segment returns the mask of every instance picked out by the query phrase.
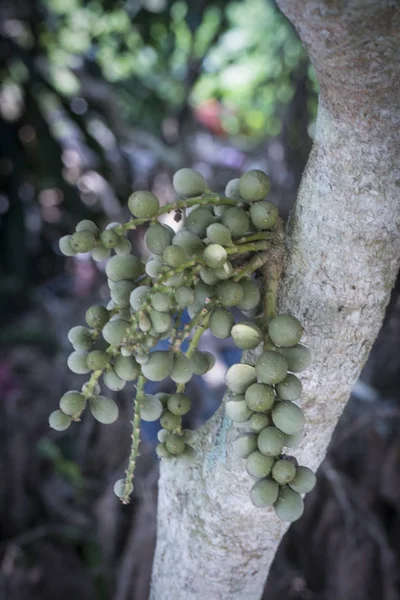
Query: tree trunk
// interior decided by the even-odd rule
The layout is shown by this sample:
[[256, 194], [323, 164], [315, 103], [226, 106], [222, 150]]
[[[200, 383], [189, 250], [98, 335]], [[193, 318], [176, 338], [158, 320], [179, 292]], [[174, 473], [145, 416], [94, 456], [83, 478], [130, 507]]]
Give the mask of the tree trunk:
[[[334, 1], [280, 0], [279, 5], [298, 30], [316, 70], [321, 90], [315, 141], [302, 181], [296, 205], [288, 227], [287, 258], [279, 296], [279, 309], [296, 315], [305, 326], [307, 344], [313, 352], [313, 365], [303, 378], [304, 390], [302, 405], [308, 420], [306, 439], [296, 453], [299, 462], [315, 469], [323, 459], [333, 430], [379, 330], [399, 266], [400, 246], [399, 223], [399, 174], [395, 174], [399, 153], [400, 62], [398, 58], [400, 21], [397, 2], [370, 0], [338, 0]], [[211, 420], [202, 427], [197, 436], [197, 461], [194, 467], [183, 467], [178, 461], [162, 462], [159, 486], [158, 538], [153, 570], [152, 600], [205, 599], [255, 600], [261, 597], [270, 564], [287, 526], [276, 517], [272, 509], [255, 509], [248, 498], [252, 482], [245, 472], [244, 462], [233, 455], [231, 444], [237, 433], [221, 407]]]

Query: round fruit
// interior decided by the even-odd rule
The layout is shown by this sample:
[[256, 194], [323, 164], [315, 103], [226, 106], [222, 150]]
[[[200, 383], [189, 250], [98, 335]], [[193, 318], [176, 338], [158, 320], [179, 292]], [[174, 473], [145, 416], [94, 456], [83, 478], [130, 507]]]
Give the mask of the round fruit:
[[155, 332], [159, 334], [164, 333], [170, 330], [172, 322], [172, 319], [169, 313], [163, 312], [159, 312], [155, 310], [151, 310], [149, 314], [152, 326]]
[[303, 345], [299, 344], [289, 348], [279, 348], [278, 352], [285, 357], [288, 365], [288, 370], [294, 373], [303, 372], [301, 371], [307, 370], [311, 363], [311, 354], [309, 349]]
[[75, 326], [69, 330], [68, 335], [68, 339], [73, 346], [75, 350], [80, 351], [85, 351], [89, 349], [92, 344], [92, 337], [90, 331], [86, 327], [82, 326]]
[[[190, 361], [191, 359], [191, 365], [193, 372], [193, 374], [198, 375], [202, 375], [209, 371], [213, 367], [215, 360], [212, 354], [208, 352], [203, 352], [196, 349], [191, 356]], [[212, 359], [214, 362], [211, 362]]]
[[145, 235], [145, 241], [146, 245], [150, 252], [156, 255], [163, 255], [164, 250], [171, 244], [172, 234], [167, 227], [159, 223], [152, 223], [148, 228]]
[[258, 358], [256, 362], [256, 370], [257, 376], [260, 382], [270, 385], [279, 383], [285, 379], [288, 370], [287, 363], [283, 356], [277, 352], [266, 350]]
[[258, 449], [266, 456], [278, 456], [282, 451], [283, 445], [284, 447], [285, 437], [281, 431], [275, 427], [270, 426], [263, 429], [259, 434], [257, 440]]
[[49, 419], [49, 424], [51, 428], [57, 431], [64, 431], [70, 426], [71, 422], [71, 417], [65, 414], [60, 410], [55, 410], [50, 414]]
[[150, 298], [151, 286], [141, 285], [136, 288], [131, 292], [130, 297], [130, 304], [133, 310], [138, 311], [142, 308], [142, 305], [146, 303]]
[[304, 429], [298, 433], [291, 435], [285, 435], [285, 446], [289, 448], [295, 448], [299, 446], [303, 440], [305, 435]]
[[295, 476], [296, 472], [296, 468], [294, 464], [289, 460], [281, 459], [276, 461], [272, 469], [272, 477], [278, 484], [283, 485], [287, 484], [293, 480]]
[[233, 447], [235, 454], [242, 458], [246, 458], [253, 452], [257, 449], [257, 439], [256, 435], [251, 433], [246, 433], [248, 434], [243, 435], [236, 439], [233, 443]]
[[258, 383], [254, 383], [247, 388], [245, 393], [245, 397], [246, 403], [250, 410], [254, 412], [264, 412], [270, 409], [273, 405], [275, 400], [275, 396], [273, 388], [267, 385]]
[[254, 506], [261, 508], [265, 508], [271, 506], [277, 501], [279, 493], [279, 488], [278, 484], [274, 481], [270, 479], [262, 479], [255, 483], [250, 492], [250, 497], [252, 502]]
[[126, 239], [122, 239], [120, 238], [117, 245], [114, 248], [116, 254], [123, 256], [128, 255], [130, 254], [132, 249], [132, 245], [130, 241]]
[[105, 307], [101, 306], [95, 306], [90, 307], [86, 312], [85, 319], [87, 324], [92, 328], [98, 330], [102, 329], [108, 321], [110, 316], [108, 311]]
[[163, 267], [163, 261], [158, 257], [153, 257], [148, 260], [146, 264], [145, 269], [146, 274], [153, 278], [157, 277], [162, 271]]
[[158, 431], [157, 436], [158, 441], [164, 444], [169, 434], [168, 430], [162, 429]]
[[281, 347], [291, 347], [296, 345], [301, 339], [303, 332], [303, 328], [300, 322], [294, 317], [288, 314], [283, 314], [277, 316], [270, 321], [268, 325], [268, 332], [270, 337], [274, 344]]
[[81, 413], [84, 409], [86, 405], [86, 400], [84, 396], [80, 393], [76, 391], [69, 391], [61, 397], [59, 406], [61, 410], [64, 414], [72, 417]]
[[270, 422], [269, 416], [265, 414], [261, 413], [256, 413], [251, 416], [248, 423], [250, 427], [254, 432], [258, 433], [268, 426]]
[[65, 235], [59, 239], [59, 248], [62, 254], [68, 257], [74, 256], [76, 253], [71, 244], [71, 235]]
[[185, 220], [185, 228], [192, 233], [202, 238], [206, 236], [207, 227], [214, 222], [214, 216], [208, 208], [201, 206], [191, 211], [187, 216]]
[[94, 350], [88, 354], [87, 359], [87, 365], [89, 369], [93, 371], [100, 370], [104, 369], [109, 362], [110, 356], [104, 351], [98, 350]]
[[175, 434], [170, 434], [167, 438], [165, 444], [167, 449], [170, 454], [175, 455], [179, 455], [183, 453], [186, 447], [186, 444], [182, 436]]
[[166, 264], [171, 267], [178, 267], [186, 261], [187, 259], [185, 251], [180, 246], [174, 245], [168, 245], [164, 250], [163, 255], [163, 259]]
[[249, 230], [250, 226], [250, 222], [249, 217], [247, 212], [241, 208], [237, 207], [230, 207], [223, 213], [222, 218], [222, 224], [226, 226], [230, 231], [233, 236], [237, 237], [245, 235]]
[[243, 395], [238, 395], [237, 397], [227, 401], [225, 406], [226, 414], [232, 421], [241, 423], [247, 421], [252, 414], [252, 412], [247, 406]]
[[247, 388], [256, 381], [256, 377], [257, 379], [255, 368], [250, 365], [246, 364], [236, 364], [231, 366], [228, 370], [226, 374], [226, 384], [229, 389], [235, 394], [244, 394]]
[[227, 280], [228, 281], [221, 281], [216, 287], [216, 292], [217, 298], [223, 305], [228, 307], [235, 306], [239, 305], [243, 297], [243, 288], [239, 283]]
[[225, 280], [230, 279], [233, 274], [233, 268], [232, 264], [228, 259], [222, 266], [217, 269], [214, 270], [215, 275], [217, 276], [219, 280]]
[[136, 380], [140, 373], [140, 367], [134, 357], [128, 356], [117, 356], [115, 360], [114, 369], [116, 373], [119, 377], [125, 381], [131, 381]]
[[155, 292], [151, 297], [151, 304], [157, 311], [162, 312], [168, 312], [171, 308], [172, 304], [172, 300], [170, 295], [166, 293], [162, 292]]
[[283, 381], [276, 385], [276, 390], [280, 398], [284, 400], [288, 400], [292, 401], [300, 398], [302, 391], [302, 385], [300, 380], [296, 376], [292, 374], [288, 374]]
[[274, 504], [274, 508], [277, 515], [282, 521], [292, 522], [300, 518], [304, 510], [304, 503], [300, 495], [289, 487], [285, 486], [285, 487], [280, 488], [278, 500]]
[[184, 415], [190, 411], [191, 405], [191, 401], [189, 397], [185, 394], [181, 393], [175, 393], [170, 395], [168, 399], [167, 404], [168, 409], [172, 414], [180, 416]]
[[207, 265], [212, 268], [216, 269], [222, 266], [226, 262], [227, 258], [227, 253], [225, 249], [221, 245], [217, 244], [211, 244], [205, 248], [203, 255], [204, 260]]
[[109, 321], [103, 328], [102, 331], [102, 335], [104, 339], [108, 344], [118, 346], [122, 343], [123, 339], [126, 337], [129, 324], [127, 321], [121, 319], [117, 319], [113, 321]]
[[296, 492], [300, 494], [304, 494], [308, 493], [315, 487], [316, 481], [316, 477], [313, 471], [307, 467], [303, 466], [299, 466], [296, 470], [296, 474], [289, 484], [292, 489]]
[[206, 266], [202, 266], [199, 272], [201, 280], [206, 284], [211, 286], [217, 283], [219, 280], [215, 270], [210, 267]]
[[270, 190], [270, 184], [269, 179], [265, 173], [256, 169], [248, 171], [241, 176], [239, 182], [239, 189], [240, 195], [246, 202], [256, 202], [262, 200], [267, 195]]
[[98, 246], [91, 251], [91, 255], [93, 259], [97, 262], [100, 262], [105, 261], [109, 258], [110, 254], [110, 250], [102, 246]]
[[68, 356], [67, 363], [68, 366], [71, 371], [76, 374], [86, 374], [90, 372], [90, 368], [87, 365], [87, 352], [74, 351]]
[[130, 299], [130, 295], [134, 287], [134, 282], [127, 280], [122, 280], [114, 283], [110, 289], [110, 295], [111, 299], [116, 305], [120, 307], [125, 307], [129, 306]]
[[215, 295], [215, 288], [206, 284], [200, 280], [195, 286], [194, 290], [195, 294], [195, 298], [198, 303], [203, 307], [206, 301]]
[[142, 367], [142, 372], [145, 378], [151, 381], [161, 381], [172, 374], [174, 363], [173, 359], [174, 355], [173, 352], [167, 351], [155, 351], [150, 354], [149, 359]]
[[180, 384], [184, 384], [188, 382], [192, 377], [193, 373], [192, 366], [190, 359], [181, 353], [177, 353], [174, 358], [172, 371], [170, 375], [172, 380], [176, 383]]
[[238, 303], [237, 307], [243, 311], [249, 311], [255, 309], [259, 304], [261, 298], [261, 294], [259, 288], [255, 282], [249, 279], [244, 279], [239, 282], [243, 291], [243, 295], [242, 300]]
[[168, 451], [166, 447], [165, 443], [160, 443], [156, 445], [155, 451], [156, 453], [159, 458], [168, 458], [172, 456]]
[[257, 450], [249, 455], [246, 462], [246, 469], [248, 473], [252, 476], [257, 478], [261, 478], [266, 477], [270, 473], [274, 463], [275, 458], [266, 456]]
[[224, 339], [227, 338], [231, 335], [231, 331], [234, 324], [234, 318], [230, 312], [223, 308], [217, 308], [213, 310], [211, 315], [209, 325], [211, 333], [216, 337], [220, 339]]
[[166, 410], [165, 409], [161, 416], [160, 421], [161, 426], [169, 431], [173, 431], [180, 428], [181, 426], [181, 417], [177, 415], [172, 414], [170, 411]]
[[244, 349], [252, 349], [256, 347], [260, 344], [263, 339], [263, 333], [261, 329], [255, 324], [249, 321], [247, 322], [241, 322], [236, 324], [232, 327], [231, 334], [234, 342], [239, 348]]
[[[125, 495], [125, 487], [126, 489], [125, 481], [124, 479], [120, 479], [115, 482], [115, 483], [113, 487], [114, 494], [119, 498], [123, 498]], [[133, 491], [133, 483], [129, 481], [126, 491], [126, 493], [130, 495]]]
[[96, 243], [95, 236], [91, 232], [86, 230], [86, 231], [75, 232], [71, 237], [70, 244], [75, 253], [83, 253], [88, 252], [93, 249]]
[[101, 243], [105, 248], [110, 249], [115, 248], [118, 244], [120, 240], [120, 236], [112, 229], [107, 229], [101, 233], [100, 236], [100, 241]]
[[198, 172], [189, 168], [182, 168], [175, 173], [173, 177], [173, 186], [175, 190], [180, 196], [191, 197], [201, 195], [206, 191], [207, 185], [203, 176]]
[[90, 220], [84, 219], [77, 223], [76, 228], [75, 227], [76, 232], [86, 231], [90, 231], [92, 234], [96, 236], [98, 234], [99, 230], [95, 223], [94, 222]]
[[200, 303], [196, 301], [187, 308], [188, 312], [190, 318], [193, 319], [198, 312], [201, 311], [204, 305], [204, 303]]
[[183, 286], [178, 288], [175, 292], [175, 299], [179, 307], [183, 308], [187, 307], [194, 302], [195, 297], [194, 292], [191, 288]]
[[200, 238], [196, 235], [182, 228], [172, 239], [172, 244], [176, 246], [181, 247], [185, 252], [187, 257], [189, 258], [196, 255], [200, 255], [203, 251], [204, 245]]
[[106, 387], [113, 391], [118, 391], [122, 390], [125, 386], [126, 382], [116, 374], [112, 367], [103, 373], [103, 380]]
[[212, 223], [207, 227], [206, 234], [209, 241], [213, 244], [218, 244], [224, 246], [231, 246], [232, 244], [231, 232], [226, 226], [220, 223]]
[[183, 274], [181, 273], [176, 273], [164, 281], [164, 286], [169, 287], [176, 288], [182, 284], [183, 278]]
[[227, 198], [235, 199], [239, 201], [241, 200], [239, 188], [239, 184], [240, 180], [239, 178], [236, 178], [229, 181], [226, 186], [225, 191], [224, 193]]
[[293, 403], [288, 401], [281, 401], [274, 404], [271, 415], [274, 423], [282, 432], [288, 435], [292, 435], [298, 433], [303, 429], [305, 422], [305, 418], [301, 409]]
[[158, 198], [152, 193], [147, 191], [136, 191], [129, 197], [128, 202], [128, 207], [134, 217], [141, 219], [148, 219], [156, 216], [160, 207]]
[[89, 381], [82, 385], [81, 390], [84, 395], [86, 398], [94, 396], [99, 395], [101, 390], [99, 385], [96, 381], [93, 386], [90, 381]]
[[151, 322], [149, 318], [146, 314], [142, 313], [139, 314], [138, 322], [139, 328], [144, 332], [148, 332], [151, 328]]
[[122, 256], [114, 255], [107, 263], [105, 271], [108, 278], [112, 281], [116, 282], [122, 280], [136, 280], [143, 273], [144, 267], [143, 263], [136, 257], [132, 255]]
[[159, 398], [153, 395], [146, 395], [144, 401], [141, 405], [140, 413], [141, 419], [147, 422], [152, 422], [156, 421], [160, 418], [163, 413], [164, 408]]
[[250, 207], [250, 216], [252, 224], [259, 230], [267, 230], [272, 229], [276, 221], [279, 214], [276, 206], [270, 202], [265, 201], [263, 202], [257, 202], [253, 203]]
[[89, 404], [90, 410], [94, 418], [98, 421], [103, 424], [110, 424], [116, 421], [119, 412], [118, 407], [114, 401], [107, 397], [103, 396], [99, 396], [89, 399]]

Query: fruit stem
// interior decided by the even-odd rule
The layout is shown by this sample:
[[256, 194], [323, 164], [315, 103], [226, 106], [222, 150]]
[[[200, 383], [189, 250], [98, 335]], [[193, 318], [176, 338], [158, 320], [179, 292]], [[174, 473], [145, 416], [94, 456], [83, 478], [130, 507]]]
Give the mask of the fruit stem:
[[[274, 235], [268, 255], [268, 258], [264, 265], [263, 273], [265, 285], [264, 286], [264, 293], [262, 323], [265, 328], [270, 320], [276, 315], [278, 287], [283, 268], [284, 258], [284, 228], [282, 219], [278, 218], [274, 230]], [[271, 343], [268, 335], [265, 336], [264, 348], [267, 349]]]
[[266, 232], [259, 232], [254, 234], [250, 234], [242, 237], [238, 239], [233, 242], [237, 245], [238, 244], [242, 244], [255, 241], [265, 240], [269, 240], [273, 238], [273, 233], [270, 231]]
[[268, 252], [264, 252], [258, 254], [251, 259], [245, 266], [237, 269], [236, 273], [232, 279], [234, 281], [238, 281], [244, 277], [251, 274], [255, 271], [259, 269], [265, 264], [269, 257]]
[[265, 250], [269, 247], [270, 243], [266, 241], [260, 241], [258, 242], [254, 242], [243, 244], [238, 245], [240, 246], [226, 247], [225, 249], [228, 255], [238, 255], [250, 252], [255, 252]]
[[136, 462], [139, 455], [140, 433], [140, 415], [141, 403], [144, 398], [144, 385], [146, 380], [143, 375], [140, 375], [137, 382], [136, 389], [137, 393], [134, 405], [134, 412], [132, 421], [131, 448], [127, 468], [125, 472], [124, 487], [123, 493], [121, 500], [123, 504], [129, 504], [133, 478]]

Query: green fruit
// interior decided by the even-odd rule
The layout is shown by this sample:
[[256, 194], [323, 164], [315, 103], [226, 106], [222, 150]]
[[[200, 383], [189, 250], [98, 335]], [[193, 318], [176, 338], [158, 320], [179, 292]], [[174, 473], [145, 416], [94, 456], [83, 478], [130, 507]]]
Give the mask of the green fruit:
[[288, 314], [284, 314], [277, 316], [270, 321], [268, 325], [268, 332], [270, 337], [274, 344], [281, 347], [291, 347], [296, 345], [301, 339], [303, 332], [303, 328], [300, 322], [294, 317]]
[[272, 472], [272, 477], [278, 484], [282, 485], [286, 485], [294, 479], [296, 472], [296, 468], [293, 462], [285, 459], [281, 459], [276, 461], [273, 467]]
[[112, 345], [119, 346], [127, 335], [129, 324], [127, 321], [121, 319], [117, 319], [107, 323], [102, 330], [102, 335], [104, 339], [108, 344]]
[[250, 433], [246, 433], [238, 438], [233, 442], [233, 449], [236, 455], [242, 458], [246, 458], [253, 452], [257, 449], [257, 438], [255, 434]]
[[289, 448], [295, 448], [299, 446], [303, 440], [305, 435], [304, 430], [303, 430], [299, 432], [299, 433], [291, 435], [285, 435], [285, 446]]
[[274, 508], [277, 515], [282, 521], [292, 522], [300, 518], [304, 510], [304, 503], [300, 495], [289, 487], [285, 486], [285, 487], [280, 488], [278, 500], [274, 504]]
[[224, 194], [228, 198], [234, 199], [239, 201], [241, 200], [239, 188], [240, 178], [236, 178], [229, 181], [226, 186]]
[[90, 381], [89, 381], [82, 385], [81, 390], [85, 397], [86, 398], [94, 396], [99, 395], [101, 390], [99, 385], [96, 381], [93, 386]]
[[75, 351], [68, 356], [67, 363], [68, 366], [71, 371], [76, 374], [86, 374], [90, 372], [90, 368], [87, 365], [87, 352]]
[[[125, 494], [125, 487], [126, 489], [125, 481], [124, 479], [120, 479], [115, 482], [115, 483], [113, 487], [114, 494], [119, 498], [124, 498]], [[133, 491], [133, 484], [132, 482], [128, 482], [128, 486], [127, 487], [126, 492], [129, 496]]]
[[209, 325], [210, 330], [212, 334], [216, 337], [220, 339], [228, 338], [231, 334], [232, 327], [234, 326], [234, 318], [231, 313], [227, 310], [223, 308], [215, 308], [211, 314]]
[[288, 401], [281, 401], [276, 403], [275, 404], [271, 413], [272, 419], [276, 427], [278, 427], [284, 434], [291, 435], [298, 433], [303, 429], [305, 422], [305, 418], [301, 409], [293, 403]]
[[153, 395], [146, 395], [143, 403], [141, 403], [140, 409], [140, 413], [141, 419], [147, 422], [152, 422], [156, 421], [160, 418], [163, 413], [163, 406], [159, 398]]
[[119, 412], [118, 407], [115, 402], [111, 399], [107, 397], [103, 396], [98, 396], [93, 398], [89, 399], [89, 404], [90, 410], [94, 418], [98, 421], [103, 424], [110, 424], [116, 421]]
[[241, 208], [237, 207], [229, 207], [223, 214], [221, 219], [223, 224], [228, 228], [233, 236], [237, 237], [245, 235], [249, 231], [250, 227], [250, 222], [249, 217], [247, 212]]
[[158, 441], [164, 444], [169, 434], [168, 430], [162, 429], [158, 431], [157, 436]]
[[178, 455], [182, 454], [185, 450], [186, 444], [182, 436], [175, 434], [170, 434], [167, 438], [165, 444], [167, 449], [170, 454], [174, 455]]
[[141, 285], [136, 288], [131, 292], [130, 297], [130, 305], [134, 311], [139, 311], [142, 307], [150, 298], [151, 287], [146, 285]]
[[145, 378], [151, 381], [161, 381], [171, 375], [174, 365], [173, 357], [174, 357], [173, 352], [167, 351], [155, 351], [150, 354], [149, 359], [142, 367], [142, 372]]
[[199, 272], [201, 280], [206, 284], [211, 286], [215, 284], [219, 281], [219, 279], [215, 271], [211, 268], [207, 266], [202, 266]]
[[285, 379], [288, 370], [286, 361], [282, 355], [277, 352], [266, 350], [258, 358], [256, 362], [256, 370], [257, 376], [260, 382], [270, 385], [279, 383]]
[[182, 283], [183, 279], [183, 275], [182, 273], [178, 273], [176, 274], [171, 276], [167, 279], [164, 282], [164, 286], [169, 287], [175, 288], [179, 287]]
[[180, 428], [181, 426], [181, 417], [177, 415], [172, 414], [169, 410], [164, 410], [160, 419], [160, 423], [163, 428], [169, 431], [173, 431]]
[[92, 234], [96, 236], [98, 234], [99, 230], [95, 223], [93, 221], [84, 219], [86, 220], [81, 220], [76, 226], [75, 230], [76, 232], [87, 231], [91, 232]]
[[203, 176], [198, 172], [189, 168], [182, 168], [175, 173], [173, 177], [173, 186], [175, 190], [180, 196], [191, 197], [197, 196], [203, 194], [207, 188], [206, 182]]
[[208, 208], [200, 206], [200, 207], [193, 209], [187, 216], [185, 220], [185, 228], [192, 233], [200, 237], [201, 239], [205, 237], [208, 226], [214, 222], [214, 216]]
[[281, 431], [275, 427], [270, 426], [263, 429], [259, 434], [257, 440], [258, 449], [267, 456], [279, 456], [282, 451], [283, 445], [284, 447], [285, 437]]
[[249, 311], [255, 309], [259, 304], [261, 297], [259, 288], [255, 282], [248, 279], [239, 281], [243, 291], [243, 295], [242, 300], [237, 304], [238, 308], [244, 311]]
[[90, 330], [83, 326], [75, 326], [69, 330], [68, 335], [68, 339], [73, 346], [75, 350], [80, 351], [86, 351], [91, 347], [92, 343], [92, 336]]
[[93, 249], [96, 243], [95, 235], [89, 231], [79, 231], [72, 234], [70, 241], [70, 245], [72, 249], [73, 249], [75, 253], [83, 253], [88, 252]]
[[214, 270], [215, 275], [217, 276], [219, 280], [226, 280], [230, 278], [233, 274], [234, 269], [233, 268], [232, 264], [228, 259], [222, 266], [217, 269]]
[[170, 397], [168, 398], [167, 405], [168, 409], [172, 414], [180, 416], [184, 415], [190, 411], [191, 405], [191, 401], [189, 397], [185, 394], [181, 393], [170, 394]]
[[235, 306], [239, 305], [243, 297], [243, 291], [242, 287], [239, 283], [231, 281], [221, 281], [216, 287], [216, 292], [217, 298], [224, 306], [228, 307]]
[[152, 223], [148, 228], [145, 235], [145, 241], [146, 245], [150, 252], [156, 255], [163, 255], [164, 250], [171, 244], [172, 235], [170, 231], [163, 225], [157, 222], [158, 223]]
[[160, 206], [158, 198], [152, 193], [147, 191], [136, 191], [129, 197], [128, 202], [128, 207], [134, 217], [141, 219], [149, 219], [156, 216], [159, 210]]
[[206, 234], [209, 241], [213, 244], [218, 244], [222, 246], [231, 246], [232, 244], [231, 232], [226, 226], [220, 223], [212, 223], [207, 227]]
[[163, 254], [163, 260], [168, 266], [176, 268], [183, 264], [187, 259], [185, 251], [180, 246], [176, 245], [170, 245], [165, 248]]
[[[160, 400], [164, 408], [168, 407], [167, 406], [168, 400], [170, 396], [170, 394], [163, 392], [158, 392], [160, 393], [156, 393], [155, 396], [156, 397]], [[159, 440], [162, 441], [164, 440]]]
[[123, 239], [120, 238], [118, 243], [115, 247], [114, 249], [116, 253], [117, 254], [123, 256], [128, 255], [130, 254], [132, 249], [132, 245], [130, 241], [126, 239], [122, 238]]
[[118, 244], [120, 240], [120, 236], [112, 229], [107, 230], [107, 229], [101, 233], [100, 236], [100, 241], [103, 246], [108, 249], [110, 249], [115, 248]]
[[189, 306], [188, 306], [187, 310], [190, 318], [193, 319], [198, 312], [201, 311], [204, 306], [204, 303], [200, 303], [196, 301], [194, 303]]
[[292, 401], [300, 398], [302, 391], [302, 385], [300, 380], [296, 376], [292, 374], [288, 374], [283, 381], [276, 385], [276, 390], [279, 396], [283, 400], [288, 400]]
[[128, 356], [117, 356], [115, 360], [114, 369], [116, 373], [119, 377], [125, 381], [131, 381], [136, 380], [140, 373], [140, 367], [134, 357]]
[[244, 422], [248, 420], [252, 414], [252, 412], [247, 406], [243, 395], [238, 395], [232, 399], [227, 401], [225, 406], [226, 414], [233, 422]]
[[117, 306], [121, 307], [125, 307], [129, 306], [130, 300], [130, 295], [134, 287], [134, 282], [127, 280], [120, 280], [122, 281], [115, 282], [110, 290], [110, 296], [112, 300]]
[[180, 384], [184, 384], [191, 380], [193, 374], [191, 360], [183, 354], [179, 353], [174, 356], [173, 368], [171, 374], [171, 378], [174, 382]]
[[106, 387], [113, 391], [118, 391], [122, 390], [125, 386], [126, 382], [116, 374], [112, 367], [103, 373], [103, 381]]
[[270, 190], [270, 184], [269, 179], [265, 173], [259, 170], [249, 170], [240, 177], [239, 184], [239, 189], [240, 195], [246, 202], [256, 202], [262, 200], [267, 195]]
[[234, 325], [231, 331], [231, 335], [236, 345], [237, 346], [242, 349], [252, 349], [256, 347], [260, 344], [263, 339], [263, 333], [261, 329], [254, 323], [250, 322], [241, 322]]
[[227, 258], [227, 253], [225, 249], [221, 245], [217, 244], [211, 244], [205, 248], [203, 255], [204, 260], [207, 265], [212, 268], [216, 269], [222, 266], [226, 262]]
[[226, 374], [226, 384], [229, 389], [235, 394], [244, 394], [246, 390], [250, 385], [256, 381], [256, 373], [255, 368], [250, 365], [246, 364], [236, 364], [231, 366], [228, 370]]
[[191, 366], [194, 374], [199, 376], [204, 374], [212, 368], [213, 364], [210, 359], [215, 360], [212, 354], [208, 352], [204, 352], [197, 350], [195, 350], [190, 358], [191, 362]]
[[164, 264], [163, 266], [163, 261], [158, 257], [154, 257], [150, 259], [149, 259], [146, 264], [145, 269], [146, 274], [153, 278], [155, 278], [159, 275], [161, 274]]
[[138, 325], [142, 332], [148, 332], [151, 328], [151, 322], [149, 318], [146, 314], [140, 312], [138, 320]]
[[97, 262], [100, 262], [105, 261], [109, 258], [110, 254], [110, 250], [102, 246], [98, 246], [91, 251], [91, 255], [93, 259]]
[[143, 274], [144, 266], [142, 262], [136, 257], [132, 255], [122, 256], [114, 255], [107, 263], [105, 271], [107, 276], [110, 280], [115, 282], [123, 280], [136, 280], [139, 276]]
[[257, 202], [253, 203], [250, 207], [250, 215], [251, 221], [255, 228], [261, 230], [267, 230], [272, 229], [276, 222], [277, 218], [279, 214], [278, 210], [276, 206], [270, 202], [266, 201], [262, 202]]
[[71, 244], [71, 235], [65, 235], [59, 239], [59, 248], [62, 254], [68, 257], [74, 256], [76, 253]]
[[160, 443], [156, 445], [155, 451], [156, 453], [159, 458], [168, 458], [172, 456], [168, 451], [166, 447], [165, 443]]
[[64, 414], [61, 410], [55, 410], [50, 414], [49, 419], [49, 424], [51, 428], [57, 431], [63, 431], [67, 429], [70, 425], [72, 420], [69, 416]]
[[264, 478], [270, 473], [275, 461], [273, 457], [266, 456], [257, 450], [248, 456], [246, 463], [246, 469], [249, 474], [254, 477], [259, 478]]
[[296, 473], [294, 477], [289, 484], [292, 489], [296, 492], [300, 494], [304, 494], [308, 493], [315, 487], [316, 481], [316, 477], [313, 471], [307, 467], [303, 466], [296, 467]]
[[268, 426], [270, 422], [269, 416], [265, 414], [261, 413], [256, 413], [251, 416], [248, 423], [250, 427], [254, 432], [258, 433]]
[[152, 327], [156, 333], [164, 333], [170, 330], [172, 323], [172, 319], [169, 313], [163, 312], [159, 312], [155, 310], [151, 310], [149, 314], [152, 326]]
[[214, 215], [219, 218], [221, 218], [224, 213], [229, 207], [229, 205], [223, 205], [222, 203], [218, 205], [214, 205], [213, 212], [214, 210]]
[[311, 355], [310, 351], [306, 346], [299, 344], [289, 348], [278, 348], [278, 352], [285, 357], [288, 365], [288, 370], [294, 373], [303, 372], [301, 371], [307, 370], [311, 363]]
[[109, 312], [106, 308], [102, 306], [98, 306], [94, 305], [89, 308], [86, 312], [85, 319], [88, 326], [94, 329], [99, 330], [103, 328], [108, 321], [110, 316]]
[[247, 406], [254, 412], [264, 412], [270, 409], [273, 405], [275, 400], [275, 396], [273, 388], [267, 385], [258, 383], [254, 383], [247, 388], [245, 394], [245, 398]]
[[154, 308], [155, 309], [160, 312], [168, 312], [171, 308], [172, 304], [172, 300], [170, 295], [166, 293], [162, 292], [155, 292], [151, 297], [151, 303]]
[[104, 369], [109, 362], [110, 357], [106, 352], [99, 350], [94, 350], [88, 354], [87, 359], [87, 364], [88, 368], [92, 371], [100, 370]]
[[274, 481], [269, 479], [262, 479], [255, 483], [250, 492], [250, 497], [252, 502], [254, 506], [261, 508], [266, 508], [274, 504], [278, 498], [279, 492], [279, 488], [278, 484]]
[[182, 228], [172, 239], [172, 245], [180, 247], [185, 251], [187, 257], [190, 258], [196, 255], [201, 255], [203, 251], [204, 245], [200, 238], [196, 235]]
[[202, 306], [210, 299], [215, 295], [215, 288], [212, 286], [210, 286], [201, 281], [199, 281], [195, 286], [194, 290], [195, 294], [195, 298], [198, 303]]
[[83, 394], [76, 391], [69, 391], [62, 396], [59, 403], [60, 409], [64, 414], [73, 417], [80, 414], [84, 409], [86, 405], [86, 400]]

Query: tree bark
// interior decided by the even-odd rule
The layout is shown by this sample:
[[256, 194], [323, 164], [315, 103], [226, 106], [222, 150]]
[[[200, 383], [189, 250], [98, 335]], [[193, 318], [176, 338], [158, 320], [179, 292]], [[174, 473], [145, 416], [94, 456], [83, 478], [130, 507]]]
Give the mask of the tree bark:
[[[315, 469], [323, 459], [334, 428], [380, 328], [399, 267], [400, 246], [399, 175], [396, 171], [400, 147], [400, 115], [399, 2], [368, 0], [279, 0], [279, 5], [296, 27], [315, 67], [321, 90], [315, 141], [301, 184], [296, 205], [288, 226], [287, 257], [279, 294], [279, 310], [296, 315], [305, 326], [307, 344], [313, 352], [313, 363], [302, 379], [304, 386], [302, 405], [308, 420], [305, 440], [296, 455], [300, 463]], [[154, 563], [151, 599], [156, 600], [205, 599], [255, 600], [261, 597], [270, 564], [287, 526], [276, 517], [272, 509], [255, 509], [248, 498], [252, 482], [245, 471], [244, 462], [233, 455], [231, 444], [237, 433], [222, 408], [202, 427], [196, 438], [197, 461], [194, 467], [183, 467], [178, 461], [162, 462], [159, 486], [158, 537]]]

